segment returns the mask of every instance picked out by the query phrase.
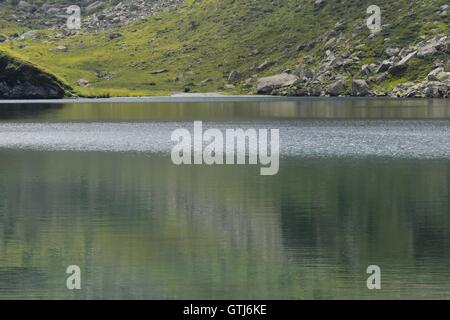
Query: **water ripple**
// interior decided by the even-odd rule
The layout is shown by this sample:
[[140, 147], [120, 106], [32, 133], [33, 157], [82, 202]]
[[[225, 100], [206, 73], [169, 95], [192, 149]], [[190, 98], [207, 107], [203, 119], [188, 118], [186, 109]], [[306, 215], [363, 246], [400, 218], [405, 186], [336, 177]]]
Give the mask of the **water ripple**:
[[[281, 150], [281, 156], [345, 157], [358, 157], [373, 156], [403, 158], [450, 158], [450, 120], [388, 120], [364, 121], [356, 120], [334, 121], [327, 120], [319, 121], [308, 120], [308, 121], [233, 122], [211, 123], [204, 125], [205, 129], [214, 127], [222, 130], [238, 128], [255, 128], [280, 129]], [[173, 130], [182, 127], [192, 131], [193, 123], [173, 122], [121, 123], [20, 123], [0, 123], [0, 148], [51, 151], [100, 151], [123, 152], [169, 153], [173, 145], [170, 139]]]

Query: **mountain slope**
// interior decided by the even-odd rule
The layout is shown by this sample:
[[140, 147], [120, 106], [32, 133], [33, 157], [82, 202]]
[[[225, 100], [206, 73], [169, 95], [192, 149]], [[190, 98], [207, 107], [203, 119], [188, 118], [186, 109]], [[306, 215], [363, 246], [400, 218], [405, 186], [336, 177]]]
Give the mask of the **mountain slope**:
[[[269, 86], [260, 91], [265, 93], [303, 95], [344, 94], [391, 94], [406, 95], [408, 89], [428, 80], [427, 75], [438, 67], [442, 67], [442, 72], [449, 72], [447, 42], [444, 36], [449, 33], [449, 18], [444, 13], [447, 0], [421, 0], [377, 1], [382, 11], [383, 31], [373, 37], [366, 25], [366, 10], [373, 0], [343, 0], [339, 1], [317, 0], [261, 0], [257, 1], [217, 0], [188, 1], [178, 7], [153, 14], [144, 19], [106, 30], [82, 30], [74, 35], [56, 30], [43, 29], [21, 39], [13, 37], [3, 45], [18, 52], [66, 80], [84, 95], [141, 95], [164, 94], [176, 91], [251, 93], [257, 92], [258, 79], [286, 71], [292, 74], [291, 83], [269, 78]], [[406, 66], [378, 72], [383, 61], [387, 61], [388, 69], [419, 49], [432, 43], [434, 52], [419, 58], [416, 54], [408, 58]], [[404, 93], [398, 85], [407, 86]]]

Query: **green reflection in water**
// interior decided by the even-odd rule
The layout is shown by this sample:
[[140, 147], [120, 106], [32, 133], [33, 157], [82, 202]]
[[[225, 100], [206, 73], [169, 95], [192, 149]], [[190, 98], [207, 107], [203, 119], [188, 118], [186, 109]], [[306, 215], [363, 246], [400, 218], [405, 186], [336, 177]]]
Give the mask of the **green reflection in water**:
[[47, 104], [0, 104], [0, 121], [8, 121], [12, 119], [22, 121], [154, 121], [233, 120], [288, 119], [412, 119], [450, 119], [450, 102], [445, 99], [428, 100], [424, 99], [387, 99], [379, 98], [375, 99], [325, 98], [303, 98], [274, 101], [270, 99], [259, 98], [260, 101], [235, 101], [230, 98], [226, 98], [219, 102], [209, 102], [205, 99], [195, 102], [183, 102], [167, 100], [167, 102], [136, 103], [118, 102], [81, 103]]
[[[450, 298], [450, 218], [449, 214], [450, 162], [370, 159], [282, 159], [280, 175], [273, 177], [261, 177], [257, 167], [174, 167], [167, 157], [112, 153], [79, 153], [25, 152], [2, 150], [0, 154], [0, 298], [233, 298]], [[366, 267], [377, 263], [382, 269], [383, 290], [374, 293], [366, 288]], [[82, 271], [82, 290], [74, 293], [65, 288], [66, 266], [78, 264]]]

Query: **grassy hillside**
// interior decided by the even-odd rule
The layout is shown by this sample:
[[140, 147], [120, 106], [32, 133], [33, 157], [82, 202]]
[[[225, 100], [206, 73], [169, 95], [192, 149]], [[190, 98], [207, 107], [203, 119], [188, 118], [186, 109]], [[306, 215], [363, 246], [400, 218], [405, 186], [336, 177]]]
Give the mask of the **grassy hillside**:
[[[179, 9], [160, 13], [137, 22], [110, 30], [94, 33], [81, 30], [80, 34], [64, 37], [59, 30], [42, 29], [37, 33], [23, 40], [15, 38], [0, 45], [20, 54], [64, 79], [82, 95], [152, 95], [167, 94], [174, 91], [246, 93], [255, 92], [256, 78], [279, 73], [288, 68], [294, 69], [301, 63], [313, 69], [325, 58], [327, 49], [335, 53], [357, 54], [361, 62], [342, 71], [349, 78], [359, 76], [361, 64], [367, 64], [387, 58], [385, 50], [390, 47], [402, 48], [435, 35], [449, 32], [449, 18], [438, 14], [439, 7], [446, 4], [447, 0], [401, 0], [397, 1], [383, 0], [376, 1], [382, 10], [383, 31], [374, 37], [369, 37], [370, 31], [365, 27], [366, 9], [373, 0], [344, 0], [326, 1], [319, 8], [315, 8], [312, 0], [239, 1], [235, 0], [187, 0]], [[400, 83], [424, 78], [432, 70], [435, 59], [448, 59], [448, 56], [435, 56], [429, 59], [413, 59], [407, 73], [394, 76], [390, 75], [375, 85], [380, 90], [388, 90]], [[89, 88], [77, 85], [78, 79], [87, 79], [90, 84]], [[228, 77], [231, 71], [238, 71], [236, 81], [229, 81]], [[120, 34], [118, 38], [110, 38], [112, 32]]]

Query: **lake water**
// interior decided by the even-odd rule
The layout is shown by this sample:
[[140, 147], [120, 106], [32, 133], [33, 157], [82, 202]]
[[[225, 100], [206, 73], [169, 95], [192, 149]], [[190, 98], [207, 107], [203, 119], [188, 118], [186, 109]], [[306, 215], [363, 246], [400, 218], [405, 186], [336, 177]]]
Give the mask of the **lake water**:
[[[141, 101], [8, 103], [0, 105], [0, 298], [101, 299], [314, 299], [450, 298], [450, 101], [439, 100], [240, 98], [153, 99]], [[177, 127], [192, 129], [194, 120], [203, 120], [208, 128], [276, 128], [280, 130], [281, 149], [280, 172], [275, 176], [261, 177], [257, 166], [174, 166], [170, 158], [170, 134]], [[77, 264], [81, 269], [82, 290], [72, 292], [66, 288], [66, 267]], [[379, 265], [382, 272], [382, 290], [368, 290], [366, 268], [371, 265]]]

